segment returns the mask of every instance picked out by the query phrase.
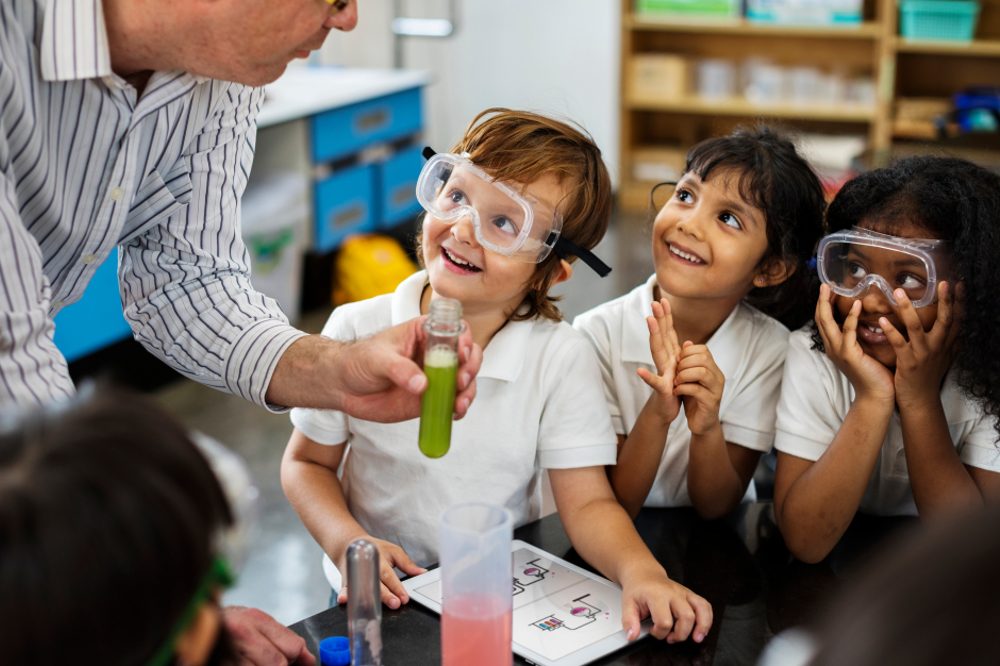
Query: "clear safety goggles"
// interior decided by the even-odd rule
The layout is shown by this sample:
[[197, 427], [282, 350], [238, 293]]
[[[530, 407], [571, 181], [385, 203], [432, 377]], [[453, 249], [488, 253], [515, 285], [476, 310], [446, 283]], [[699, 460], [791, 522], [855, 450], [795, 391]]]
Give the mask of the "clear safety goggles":
[[465, 156], [447, 153], [435, 153], [429, 148], [423, 151], [427, 160], [419, 176], [416, 188], [417, 200], [427, 212], [442, 221], [456, 223], [465, 216], [471, 220], [477, 242], [493, 252], [532, 263], [540, 263], [554, 251], [558, 257], [577, 256], [603, 277], [612, 270], [592, 253], [561, 237], [562, 220], [556, 211], [551, 210], [507, 184], [492, 177]]
[[893, 294], [895, 289], [902, 289], [917, 309], [935, 302], [937, 282], [945, 278], [944, 263], [946, 242], [941, 240], [904, 238], [883, 234], [870, 230], [854, 228], [824, 236], [819, 243], [817, 253], [818, 277], [838, 295], [855, 298], [861, 297], [873, 286], [877, 287], [894, 306], [899, 305]]

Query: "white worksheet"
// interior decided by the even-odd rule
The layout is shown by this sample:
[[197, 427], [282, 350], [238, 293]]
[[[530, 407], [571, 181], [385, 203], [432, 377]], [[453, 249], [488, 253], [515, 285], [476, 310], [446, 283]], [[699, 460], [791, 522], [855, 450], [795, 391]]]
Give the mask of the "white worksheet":
[[[627, 644], [625, 633], [621, 628], [621, 589], [611, 582], [524, 542], [515, 540], [512, 545], [513, 651], [540, 666], [578, 666], [599, 658]], [[441, 593], [440, 568], [403, 582], [413, 599], [440, 613]], [[644, 623], [642, 635], [649, 629]]]

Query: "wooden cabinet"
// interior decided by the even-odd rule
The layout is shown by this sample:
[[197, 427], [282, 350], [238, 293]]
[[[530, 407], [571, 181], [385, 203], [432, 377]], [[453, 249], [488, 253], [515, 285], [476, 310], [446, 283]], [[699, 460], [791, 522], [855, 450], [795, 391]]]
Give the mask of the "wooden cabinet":
[[[761, 120], [791, 129], [811, 132], [864, 135], [872, 149], [886, 149], [896, 141], [914, 137], [911, 125], [896, 120], [898, 101], [945, 102], [953, 93], [973, 85], [1000, 85], [1000, 0], [983, 0], [975, 41], [956, 43], [907, 40], [898, 35], [898, 5], [896, 0], [865, 0], [862, 23], [842, 26], [792, 26], [756, 23], [741, 19], [703, 19], [636, 13], [634, 0], [622, 0], [622, 50], [620, 203], [625, 210], [646, 210], [651, 182], [643, 157], [662, 151], [680, 153], [701, 139], [730, 131], [734, 126]], [[747, 99], [741, 80], [751, 62], [775, 65], [786, 73], [800, 71], [822, 72], [841, 87], [838, 94], [789, 102], [786, 95]], [[706, 86], [706, 72], [697, 68], [713, 66], [722, 70], [713, 74], [732, 79], [718, 91]], [[665, 94], [650, 94], [650, 84], [659, 72], [675, 72], [665, 89]], [[844, 86], [857, 86], [861, 94], [844, 94]]]

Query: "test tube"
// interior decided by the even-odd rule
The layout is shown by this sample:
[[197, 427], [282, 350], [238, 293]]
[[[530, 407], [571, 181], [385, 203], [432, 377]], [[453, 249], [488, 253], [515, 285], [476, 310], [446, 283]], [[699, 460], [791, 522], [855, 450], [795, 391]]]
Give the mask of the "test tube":
[[381, 608], [379, 565], [379, 552], [375, 545], [366, 539], [356, 539], [349, 544], [346, 554], [347, 566], [347, 590], [348, 598], [347, 607], [351, 662], [352, 666], [381, 666], [382, 643], [380, 630]]
[[462, 306], [458, 300], [447, 298], [439, 298], [431, 301], [428, 316], [424, 325], [426, 336], [424, 360], [424, 371], [429, 382], [422, 398], [420, 426], [418, 439], [420, 451], [430, 458], [442, 457], [449, 450], [456, 389], [456, 375], [458, 364], [458, 340], [461, 329]]

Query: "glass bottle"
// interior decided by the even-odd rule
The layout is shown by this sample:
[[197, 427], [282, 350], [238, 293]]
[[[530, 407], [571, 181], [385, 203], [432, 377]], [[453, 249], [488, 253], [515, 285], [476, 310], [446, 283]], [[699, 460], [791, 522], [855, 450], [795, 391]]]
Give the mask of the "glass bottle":
[[424, 371], [428, 380], [427, 388], [422, 397], [421, 415], [419, 435], [419, 447], [422, 453], [431, 458], [441, 457], [449, 451], [456, 389], [456, 376], [458, 364], [458, 340], [462, 327], [462, 306], [458, 300], [447, 298], [438, 298], [431, 301], [428, 316], [424, 324], [426, 335], [424, 359]]
[[348, 633], [352, 666], [381, 666], [381, 606], [379, 564], [379, 552], [374, 544], [363, 538], [352, 541], [346, 551], [347, 577], [347, 597]]

